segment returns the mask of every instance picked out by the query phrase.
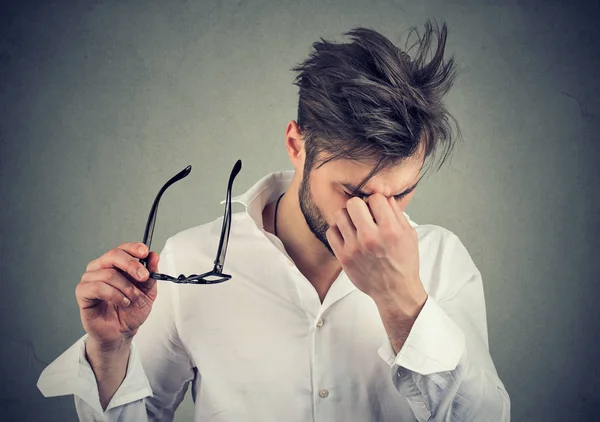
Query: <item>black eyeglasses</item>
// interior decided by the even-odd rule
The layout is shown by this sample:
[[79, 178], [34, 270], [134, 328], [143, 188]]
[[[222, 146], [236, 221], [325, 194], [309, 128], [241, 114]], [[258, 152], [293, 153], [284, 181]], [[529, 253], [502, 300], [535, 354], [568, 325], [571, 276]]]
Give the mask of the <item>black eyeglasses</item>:
[[[226, 203], [220, 239], [213, 270], [199, 275], [195, 274], [188, 276], [181, 274], [176, 278], [172, 276], [164, 274], [151, 272], [149, 277], [158, 280], [164, 280], [176, 283], [189, 284], [216, 284], [231, 279], [231, 275], [226, 274], [222, 272], [228, 243], [231, 224], [231, 193], [233, 182], [242, 167], [242, 163], [239, 159], [235, 164], [231, 172], [227, 188]], [[165, 190], [174, 183], [188, 176], [191, 171], [191, 164], [167, 181], [157, 194], [150, 212], [144, 234], [143, 242], [150, 250], [155, 223], [158, 205], [161, 198]], [[139, 260], [147, 268], [148, 257]]]

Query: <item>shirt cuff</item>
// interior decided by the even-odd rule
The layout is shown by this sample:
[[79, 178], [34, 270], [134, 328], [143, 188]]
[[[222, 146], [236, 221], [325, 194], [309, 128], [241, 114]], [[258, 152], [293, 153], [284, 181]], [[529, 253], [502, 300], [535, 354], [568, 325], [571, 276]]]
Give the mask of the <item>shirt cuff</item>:
[[[86, 334], [43, 370], [38, 381], [37, 386], [45, 397], [52, 397], [72, 394], [78, 396], [95, 411], [101, 414], [105, 412], [101, 407], [95, 375], [85, 356], [85, 345], [88, 335]], [[126, 375], [123, 381], [115, 393], [105, 411], [152, 395], [152, 391], [139, 358], [134, 341], [132, 341]]]
[[420, 374], [425, 375], [445, 371], [450, 371], [456, 368], [465, 349], [465, 335], [459, 326], [452, 320], [432, 297], [429, 295], [415, 322], [402, 348], [396, 356], [389, 338], [386, 338], [378, 352], [381, 358], [390, 365], [395, 372], [401, 367]]

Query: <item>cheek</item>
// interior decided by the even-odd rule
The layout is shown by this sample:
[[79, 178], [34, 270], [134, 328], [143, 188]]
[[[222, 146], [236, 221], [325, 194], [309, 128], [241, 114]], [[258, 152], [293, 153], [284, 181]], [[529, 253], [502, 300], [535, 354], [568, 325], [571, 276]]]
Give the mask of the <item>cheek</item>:
[[415, 193], [415, 191], [412, 192], [403, 198], [399, 201], [397, 203], [399, 207], [403, 212], [405, 209], [409, 204], [413, 197]]
[[335, 213], [338, 210], [346, 207], [347, 198], [338, 191], [340, 190], [336, 190], [334, 184], [330, 185], [327, 183], [321, 182], [315, 178], [311, 180], [311, 192], [314, 205], [318, 208], [323, 218], [330, 224], [333, 222]]
[[323, 199], [326, 198], [326, 190], [323, 182], [319, 180], [319, 178], [314, 176], [314, 172], [310, 180], [310, 192], [313, 200], [316, 205], [320, 207], [323, 202]]

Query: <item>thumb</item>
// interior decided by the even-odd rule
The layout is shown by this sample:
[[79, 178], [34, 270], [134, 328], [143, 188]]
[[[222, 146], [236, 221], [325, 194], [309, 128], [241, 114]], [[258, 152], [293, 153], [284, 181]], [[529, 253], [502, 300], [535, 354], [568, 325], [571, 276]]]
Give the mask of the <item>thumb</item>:
[[[158, 271], [159, 253], [151, 251], [148, 255], [147, 267], [147, 271], [156, 273]], [[138, 283], [138, 287], [146, 294], [150, 294], [156, 284], [156, 280], [152, 278], [148, 278], [145, 282]], [[155, 297], [153, 293], [151, 298], [153, 301]]]
[[148, 271], [153, 272], [158, 272], [159, 255], [157, 252], [151, 251], [148, 256], [148, 265], [147, 267]]

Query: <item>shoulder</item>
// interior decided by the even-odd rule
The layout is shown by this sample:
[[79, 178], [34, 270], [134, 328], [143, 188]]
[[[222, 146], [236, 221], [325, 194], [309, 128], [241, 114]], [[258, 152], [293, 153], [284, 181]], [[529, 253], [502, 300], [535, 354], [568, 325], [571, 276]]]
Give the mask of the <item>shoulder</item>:
[[412, 228], [417, 232], [420, 246], [432, 246], [436, 245], [444, 248], [455, 247], [457, 243], [462, 243], [455, 233], [448, 229], [439, 225], [428, 223], [424, 224], [420, 224], [414, 221], [405, 213], [404, 214]]
[[[194, 256], [199, 258], [206, 257], [212, 261], [214, 260], [220, 240], [223, 224], [223, 215], [209, 222], [182, 230], [169, 237], [166, 241], [162, 254], [173, 257], [182, 256], [187, 257]], [[234, 235], [238, 230], [246, 225], [248, 219], [245, 212], [237, 212], [232, 214], [231, 230], [230, 241], [233, 240]]]
[[436, 261], [436, 264], [451, 272], [450, 269], [457, 269], [471, 273], [478, 272], [470, 254], [459, 236], [451, 230], [436, 224], [419, 224], [409, 219], [410, 224], [414, 228], [418, 235], [419, 248], [421, 255], [430, 260]]
[[462, 241], [454, 232], [444, 227], [433, 224], [418, 224], [411, 222], [418, 235], [418, 242], [422, 281], [429, 293], [440, 302], [446, 301], [454, 297], [468, 284], [474, 282], [481, 285], [482, 281], [480, 272]]

